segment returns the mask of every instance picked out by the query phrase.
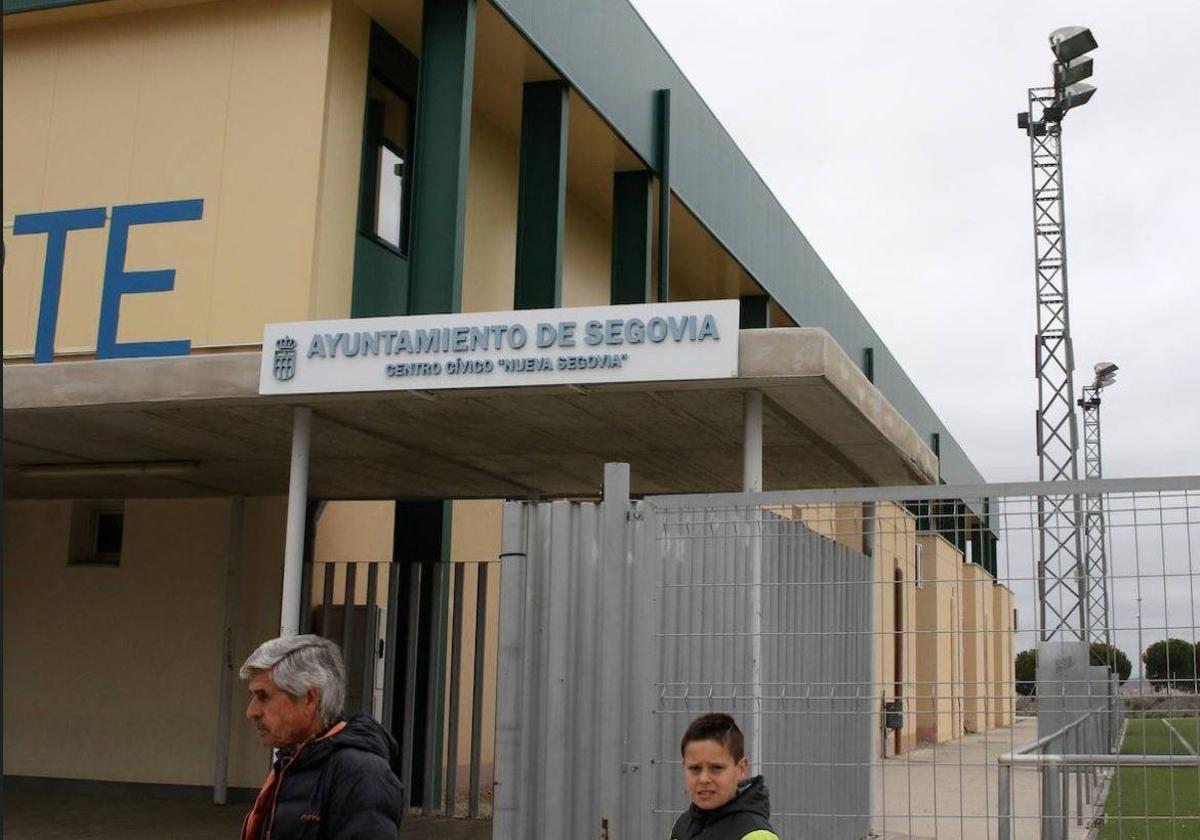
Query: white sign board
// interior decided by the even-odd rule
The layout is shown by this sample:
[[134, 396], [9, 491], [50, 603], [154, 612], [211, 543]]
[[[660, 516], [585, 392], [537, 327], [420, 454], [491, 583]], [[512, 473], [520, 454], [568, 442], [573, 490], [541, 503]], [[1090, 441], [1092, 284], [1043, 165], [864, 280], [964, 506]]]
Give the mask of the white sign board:
[[511, 387], [516, 386], [716, 379], [737, 376], [739, 311], [738, 300], [709, 301], [355, 319], [268, 324], [264, 332], [259, 394], [302, 394], [426, 389]]

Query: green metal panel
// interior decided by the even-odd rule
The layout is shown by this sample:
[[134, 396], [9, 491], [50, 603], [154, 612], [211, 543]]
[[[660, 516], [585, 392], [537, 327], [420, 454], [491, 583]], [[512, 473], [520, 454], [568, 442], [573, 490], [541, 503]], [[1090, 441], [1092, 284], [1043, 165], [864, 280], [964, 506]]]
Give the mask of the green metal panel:
[[568, 87], [563, 81], [526, 82], [523, 91], [514, 294], [514, 309], [551, 308], [561, 306], [567, 161], [568, 117]]
[[93, 4], [103, 0], [2, 0], [3, 14], [11, 14], [81, 5]]
[[[876, 385], [923, 437], [935, 431], [943, 433], [943, 475], [948, 481], [970, 483], [982, 478], [909, 378], [737, 146], [629, 3], [622, 0], [494, 0], [496, 6], [544, 55], [573, 88], [593, 106], [642, 159], [658, 169], [668, 165], [670, 187], [680, 199], [797, 323], [825, 328], [854, 359], [867, 346], [875, 348]], [[657, 90], [671, 90], [670, 144], [659, 143], [661, 101]]]
[[477, 11], [476, 0], [424, 0], [416, 126], [416, 137], [413, 152], [414, 175], [410, 255], [409, 314], [427, 314], [459, 311], [461, 304], [465, 209]]
[[659, 178], [658, 211], [659, 235], [658, 284], [658, 300], [664, 302], [669, 301], [670, 262], [670, 218], [671, 196], [673, 188], [671, 177], [671, 119], [672, 105], [671, 90], [667, 88], [656, 92], [656, 117], [657, 121], [656, 138], [656, 156]]
[[[446, 625], [449, 600], [445, 573], [450, 566], [452, 502], [444, 500], [397, 500], [395, 504], [393, 531], [393, 562], [438, 564], [434, 567], [442, 576], [442, 597], [435, 599], [432, 575], [422, 576], [416, 681], [421, 692], [432, 682], [444, 694], [446, 667]], [[441, 761], [442, 751], [439, 746], [444, 725], [444, 702], [439, 702], [433, 710], [435, 738], [432, 744], [426, 742], [426, 730], [430, 709], [419, 694], [414, 717], [413, 783], [408, 793], [410, 804], [419, 806], [425, 795], [422, 767], [430, 754], [434, 762], [434, 799], [440, 797]], [[398, 660], [397, 680], [392, 700], [397, 704], [392, 720], [402, 720], [405, 669]], [[406, 617], [402, 608], [398, 616], [389, 616], [391, 637], [401, 642], [406, 639]], [[430, 656], [431, 640], [436, 644], [436, 655]]]
[[643, 303], [651, 300], [651, 257], [653, 230], [652, 201], [651, 187], [653, 176], [648, 170], [618, 172], [614, 173], [613, 192], [612, 256], [610, 303], [615, 304]]
[[747, 295], [740, 298], [739, 322], [739, 329], [762, 329], [768, 327], [769, 295]]
[[406, 259], [372, 237], [359, 233], [356, 238], [351, 309], [351, 318], [408, 314], [409, 288], [409, 263]]

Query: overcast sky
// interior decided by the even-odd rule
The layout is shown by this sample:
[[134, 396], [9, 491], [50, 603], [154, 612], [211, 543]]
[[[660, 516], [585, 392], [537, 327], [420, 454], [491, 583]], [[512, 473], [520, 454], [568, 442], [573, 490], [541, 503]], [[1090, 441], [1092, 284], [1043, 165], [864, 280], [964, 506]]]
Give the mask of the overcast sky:
[[632, 0], [636, 7], [989, 481], [1036, 479], [1032, 212], [1028, 138], [1015, 125], [1029, 86], [1050, 84], [1048, 32], [1063, 25], [1086, 24], [1097, 36], [1095, 98], [1065, 121], [1064, 141], [1072, 323], [1078, 388], [1089, 381], [1095, 361], [1116, 361], [1122, 372], [1102, 405], [1105, 477], [1200, 474], [1200, 381], [1195, 346], [1200, 327], [1200, 230], [1200, 78], [1200, 11], [1200, 2], [981, 2], [862, 0]]
[[[989, 481], [1036, 480], [1033, 245], [1028, 138], [1016, 127], [1016, 113], [1026, 109], [1026, 88], [1050, 84], [1049, 31], [1072, 24], [1089, 26], [1097, 38], [1095, 98], [1065, 120], [1064, 147], [1072, 331], [1076, 350], [1076, 389], [1090, 381], [1095, 362], [1116, 361], [1122, 368], [1102, 407], [1105, 477], [1200, 475], [1200, 365], [1196, 346], [1200, 331], [1200, 79], [1188, 75], [1200, 53], [1200, 2], [1147, 2], [884, 0], [632, 0], [636, 7]], [[1110, 569], [1114, 570], [1113, 619], [1118, 645], [1132, 654], [1166, 635], [1196, 639], [1200, 604], [1193, 573], [1200, 569], [1200, 527], [1181, 524], [1155, 527], [1158, 509], [1133, 516], [1128, 503], [1110, 499]], [[1032, 645], [1033, 518], [1010, 520], [1000, 570], [1016, 592], [1022, 616], [1018, 648]]]

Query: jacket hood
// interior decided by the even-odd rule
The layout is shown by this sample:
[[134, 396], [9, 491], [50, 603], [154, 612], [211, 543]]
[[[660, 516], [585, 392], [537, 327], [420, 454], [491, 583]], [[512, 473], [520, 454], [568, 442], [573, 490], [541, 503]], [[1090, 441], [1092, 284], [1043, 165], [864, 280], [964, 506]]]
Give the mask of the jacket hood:
[[334, 752], [344, 749], [354, 749], [376, 755], [387, 761], [395, 772], [400, 765], [400, 751], [396, 740], [370, 715], [359, 713], [345, 721], [345, 726], [333, 735], [317, 739], [306, 746], [297, 757], [298, 766], [322, 761]]
[[702, 824], [714, 822], [739, 813], [749, 813], [759, 817], [765, 821], [769, 821], [770, 813], [769, 794], [763, 776], [759, 775], [742, 783], [739, 787], [737, 797], [719, 808], [707, 811], [698, 808], [693, 804], [690, 808], [693, 818]]
[[393, 765], [399, 762], [399, 747], [396, 740], [369, 714], [359, 713], [348, 719], [344, 728], [330, 739], [335, 748], [354, 748], [378, 755]]

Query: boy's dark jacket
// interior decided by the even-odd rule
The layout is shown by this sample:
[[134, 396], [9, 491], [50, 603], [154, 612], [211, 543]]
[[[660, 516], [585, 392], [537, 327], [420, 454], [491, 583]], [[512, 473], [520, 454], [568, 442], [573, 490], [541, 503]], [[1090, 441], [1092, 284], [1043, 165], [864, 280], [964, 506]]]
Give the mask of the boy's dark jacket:
[[710, 811], [702, 810], [693, 805], [679, 817], [672, 830], [671, 840], [742, 840], [750, 836], [754, 840], [778, 840], [769, 822], [770, 811], [769, 794], [762, 776], [757, 776], [740, 786], [738, 795], [725, 805]]
[[303, 745], [293, 756], [280, 756], [243, 830], [243, 838], [253, 840], [333, 840], [395, 840], [398, 836], [403, 792], [395, 770], [399, 764], [399, 750], [395, 741], [372, 717], [357, 714], [322, 737]]

